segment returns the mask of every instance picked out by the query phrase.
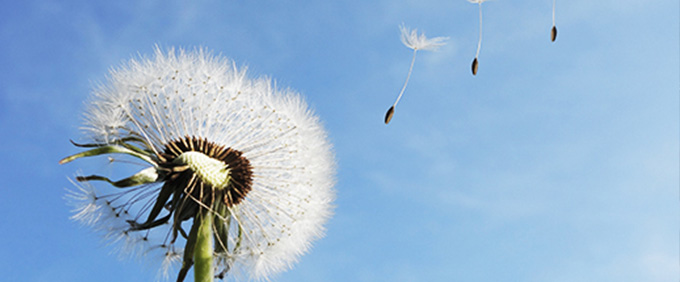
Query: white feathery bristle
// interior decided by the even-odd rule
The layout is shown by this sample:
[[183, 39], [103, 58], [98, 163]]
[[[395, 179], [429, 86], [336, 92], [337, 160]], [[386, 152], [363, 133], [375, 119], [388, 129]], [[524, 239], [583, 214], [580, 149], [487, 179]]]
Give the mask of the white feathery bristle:
[[158, 272], [157, 280], [168, 280], [171, 276], [170, 271], [177, 268], [182, 265], [183, 254], [182, 250], [177, 251], [171, 248], [166, 247], [160, 249], [163, 251], [162, 256], [161, 270]]
[[93, 186], [88, 183], [78, 183], [70, 179], [69, 179], [78, 190], [67, 190], [66, 199], [69, 205], [74, 208], [70, 211], [74, 214], [70, 218], [83, 224], [88, 226], [92, 226], [99, 222], [102, 216], [101, 206], [97, 199], [96, 193]]
[[417, 29], [412, 30], [408, 28], [403, 25], [400, 26], [401, 36], [401, 40], [404, 45], [409, 48], [415, 50], [436, 50], [440, 47], [446, 44], [445, 41], [448, 40], [448, 37], [442, 37], [428, 38], [423, 34], [418, 34]]

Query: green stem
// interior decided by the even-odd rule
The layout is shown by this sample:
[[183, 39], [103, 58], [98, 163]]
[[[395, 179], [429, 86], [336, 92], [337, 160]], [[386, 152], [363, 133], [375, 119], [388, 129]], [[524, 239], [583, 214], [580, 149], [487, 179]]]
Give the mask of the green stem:
[[195, 282], [212, 282], [214, 277], [213, 260], [213, 226], [214, 216], [213, 212], [201, 208], [201, 211], [196, 218], [200, 221], [193, 224], [200, 224], [198, 230], [195, 244], [194, 255], [194, 268]]

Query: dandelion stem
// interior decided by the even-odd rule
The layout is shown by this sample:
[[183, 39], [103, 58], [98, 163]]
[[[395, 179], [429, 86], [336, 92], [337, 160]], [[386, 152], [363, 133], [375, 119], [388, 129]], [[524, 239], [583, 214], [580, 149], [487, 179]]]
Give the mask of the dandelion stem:
[[194, 254], [194, 270], [195, 282], [212, 282], [214, 277], [213, 262], [213, 226], [214, 216], [213, 212], [207, 209], [202, 209], [195, 219], [199, 220], [193, 224], [199, 224], [195, 245]]
[[417, 49], [414, 49], [412, 58], [409, 70], [404, 84], [396, 100], [393, 105], [393, 107], [396, 107], [397, 104], [400, 100], [406, 88], [410, 78], [416, 57]]

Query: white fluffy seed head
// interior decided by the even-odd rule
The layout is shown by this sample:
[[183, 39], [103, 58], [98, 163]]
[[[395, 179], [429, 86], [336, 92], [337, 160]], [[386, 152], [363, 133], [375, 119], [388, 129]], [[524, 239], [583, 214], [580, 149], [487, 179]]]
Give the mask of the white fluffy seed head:
[[[232, 61], [200, 49], [190, 51], [169, 49], [166, 53], [157, 48], [154, 57], [132, 60], [126, 65], [112, 71], [108, 81], [96, 90], [85, 114], [84, 129], [88, 138], [95, 142], [109, 143], [129, 137], [141, 138], [151, 144], [150, 150], [161, 152], [167, 142], [188, 136], [202, 138], [240, 151], [252, 166], [252, 189], [241, 203], [229, 209], [230, 216], [223, 220], [229, 231], [229, 242], [215, 242], [228, 245], [228, 251], [217, 263], [218, 268], [229, 269], [228, 275], [241, 275], [255, 280], [267, 279], [272, 275], [289, 268], [308, 250], [312, 242], [324, 235], [324, 225], [331, 215], [334, 196], [334, 159], [327, 136], [318, 119], [298, 94], [291, 90], [275, 88], [268, 78], [248, 78], [244, 69], [238, 69]], [[149, 192], [136, 194], [120, 210], [113, 209], [115, 215], [125, 226], [125, 220], [143, 220], [144, 215], [128, 213], [154, 199], [160, 185], [147, 185], [136, 189]], [[108, 204], [99, 201], [97, 205], [80, 205], [74, 218], [99, 226], [101, 212]], [[151, 245], [170, 254], [165, 264], [169, 265], [182, 253], [167, 242], [166, 230]], [[132, 237], [119, 226], [107, 227], [97, 226], [113, 237], [120, 236], [135, 241], [151, 241], [154, 236]], [[82, 215], [89, 211], [98, 211], [97, 216]], [[84, 201], [91, 200], [85, 192]], [[169, 223], [158, 227], [168, 229]]]

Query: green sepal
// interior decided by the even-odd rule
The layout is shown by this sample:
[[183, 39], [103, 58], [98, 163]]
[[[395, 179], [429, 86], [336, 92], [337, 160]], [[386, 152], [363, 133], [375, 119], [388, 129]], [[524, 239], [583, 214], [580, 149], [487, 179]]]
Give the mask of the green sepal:
[[228, 232], [230, 225], [230, 221], [229, 212], [227, 206], [223, 203], [219, 201], [215, 203], [215, 213], [219, 216], [215, 216], [214, 220], [215, 242], [214, 246], [216, 254], [224, 254], [228, 253]]
[[238, 231], [237, 240], [233, 250], [234, 253], [238, 251], [241, 245], [242, 240], [244, 235], [243, 229], [241, 225], [237, 223]]
[[159, 177], [157, 173], [155, 168], [149, 167], [127, 178], [117, 181], [113, 181], [106, 177], [96, 175], [84, 176], [80, 176], [76, 177], [76, 180], [81, 181], [90, 181], [92, 180], [105, 181], [111, 184], [116, 187], [120, 188], [124, 188], [129, 187], [152, 183], [158, 181]]
[[[83, 157], [87, 157], [100, 155], [117, 153], [126, 154], [136, 157], [147, 162], [151, 164], [155, 167], [157, 166], [156, 162], [151, 158], [151, 154], [134, 146], [129, 144], [123, 145], [108, 145], [99, 147], [76, 154], [67, 157], [59, 161], [59, 164], [64, 164], [72, 161], [79, 158]], [[87, 146], [81, 146], [86, 148]]]
[[138, 142], [147, 146], [148, 148], [148, 143], [146, 143], [143, 139], [136, 137], [127, 137], [119, 139], [106, 143], [91, 143], [83, 144], [77, 143], [72, 140], [69, 141], [74, 145], [78, 147], [101, 147], [113, 144], [120, 145], [126, 144], [129, 142]]
[[90, 147], [101, 147], [113, 144], [116, 145], [120, 145], [137, 152], [143, 154], [150, 154], [154, 151], [141, 149], [128, 143], [129, 142], [137, 142], [144, 145], [148, 148], [150, 148], [149, 144], [144, 140], [140, 138], [136, 137], [127, 137], [125, 138], [119, 139], [109, 143], [93, 143], [83, 144], [77, 143], [72, 140], [70, 140], [72, 144], [76, 146], [85, 148]]
[[157, 226], [166, 222], [170, 219], [173, 210], [170, 211], [170, 214], [157, 220], [156, 219], [162, 210], [169, 198], [173, 193], [173, 187], [166, 183], [161, 189], [155, 201], [155, 203], [147, 218], [146, 222], [142, 223], [133, 222], [129, 222], [133, 230], [142, 230], [151, 228]]

